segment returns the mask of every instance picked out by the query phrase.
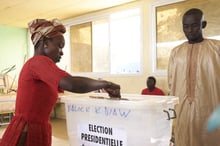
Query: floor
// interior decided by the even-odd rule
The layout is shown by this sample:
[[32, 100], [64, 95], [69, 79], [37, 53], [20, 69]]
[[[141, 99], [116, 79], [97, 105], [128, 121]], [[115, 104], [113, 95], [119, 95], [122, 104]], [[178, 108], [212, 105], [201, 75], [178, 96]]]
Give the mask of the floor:
[[[58, 119], [53, 118], [52, 120], [51, 118], [52, 132], [52, 146], [69, 146], [68, 138], [67, 134], [66, 121], [65, 119]], [[0, 129], [0, 137], [2, 136], [5, 130], [6, 126], [1, 126]]]

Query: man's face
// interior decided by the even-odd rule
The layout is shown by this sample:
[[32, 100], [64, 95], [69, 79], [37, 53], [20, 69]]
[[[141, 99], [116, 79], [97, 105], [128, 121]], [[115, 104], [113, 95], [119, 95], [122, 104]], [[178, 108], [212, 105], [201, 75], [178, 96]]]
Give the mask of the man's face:
[[59, 62], [61, 59], [62, 54], [63, 56], [63, 50], [62, 50], [65, 44], [65, 41], [63, 35], [58, 35], [60, 36], [57, 36], [53, 38], [48, 39], [47, 44], [48, 45], [47, 48], [44, 49], [44, 51], [45, 55], [52, 59], [55, 63]]
[[150, 89], [155, 87], [155, 83], [153, 79], [148, 79], [147, 82], [147, 87], [150, 88]]
[[202, 21], [200, 16], [199, 15], [195, 15], [191, 14], [193, 15], [185, 15], [183, 18], [183, 29], [184, 33], [190, 43], [191, 41], [192, 43], [197, 42], [201, 40], [202, 37], [203, 39], [202, 32]]

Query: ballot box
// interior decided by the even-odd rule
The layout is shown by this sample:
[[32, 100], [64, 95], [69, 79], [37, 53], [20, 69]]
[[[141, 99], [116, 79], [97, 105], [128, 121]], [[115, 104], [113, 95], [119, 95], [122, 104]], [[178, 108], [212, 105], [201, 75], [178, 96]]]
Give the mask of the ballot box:
[[122, 99], [110, 99], [107, 94], [103, 93], [97, 93], [93, 94], [75, 94], [65, 95], [61, 96], [61, 102], [65, 102], [66, 118], [68, 135], [70, 143], [70, 146], [168, 146], [171, 134], [172, 120], [175, 118], [176, 114], [174, 109], [174, 105], [178, 103], [178, 98], [171, 96], [150, 96], [144, 95], [126, 94], [122, 94]]

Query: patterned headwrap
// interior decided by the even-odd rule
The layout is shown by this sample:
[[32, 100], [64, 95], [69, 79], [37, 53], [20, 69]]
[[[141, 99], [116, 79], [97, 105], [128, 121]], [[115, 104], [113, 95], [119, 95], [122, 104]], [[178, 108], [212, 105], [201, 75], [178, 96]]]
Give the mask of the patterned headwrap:
[[58, 19], [54, 19], [50, 21], [43, 19], [36, 19], [28, 23], [28, 24], [31, 35], [31, 39], [33, 43], [34, 47], [38, 42], [38, 41], [44, 38], [45, 37], [49, 38], [54, 37], [60, 35], [64, 35], [62, 34], [66, 32], [66, 30], [64, 26]]

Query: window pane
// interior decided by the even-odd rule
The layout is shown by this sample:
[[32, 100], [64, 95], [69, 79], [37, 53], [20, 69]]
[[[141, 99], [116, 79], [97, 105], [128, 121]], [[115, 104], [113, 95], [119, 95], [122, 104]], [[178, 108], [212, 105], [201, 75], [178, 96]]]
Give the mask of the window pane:
[[92, 57], [91, 38], [91, 23], [83, 23], [85, 24], [74, 25], [70, 27], [70, 31], [71, 37], [70, 36], [71, 46], [71, 71], [74, 72], [92, 72]]
[[108, 19], [102, 19], [104, 20], [93, 21], [92, 30], [92, 45], [93, 51], [92, 50], [93, 57], [93, 61], [92, 59], [93, 65], [93, 72], [110, 72], [110, 66], [109, 43], [109, 24]]
[[133, 10], [120, 13], [117, 13], [113, 15], [112, 14], [110, 28], [111, 28], [110, 32], [111, 52], [111, 72], [114, 73], [135, 73], [140, 72], [140, 33], [140, 22], [139, 9], [135, 9]]

